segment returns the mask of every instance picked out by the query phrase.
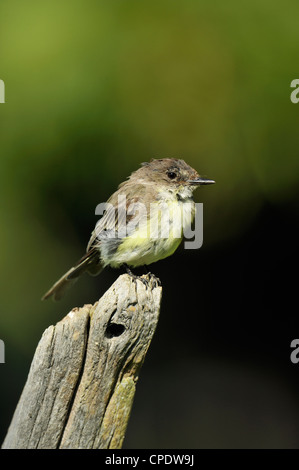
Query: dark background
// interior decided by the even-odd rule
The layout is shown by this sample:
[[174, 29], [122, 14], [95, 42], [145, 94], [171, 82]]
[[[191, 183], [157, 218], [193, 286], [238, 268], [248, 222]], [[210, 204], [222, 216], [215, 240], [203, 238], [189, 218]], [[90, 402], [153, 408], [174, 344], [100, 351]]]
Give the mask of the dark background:
[[72, 307], [96, 301], [120, 274], [108, 268], [99, 278], [84, 277], [60, 304], [39, 301], [49, 286], [83, 254], [96, 220], [95, 205], [106, 200], [116, 188], [141, 162], [160, 157], [181, 157], [217, 184], [197, 190], [196, 200], [204, 204], [204, 242], [201, 250], [178, 250], [175, 255], [150, 267], [163, 284], [163, 300], [159, 324], [143, 367], [125, 441], [126, 448], [298, 448], [299, 429], [298, 366], [290, 361], [290, 342], [299, 336], [297, 308], [298, 218], [299, 197], [298, 120], [299, 106], [290, 102], [290, 82], [298, 76], [298, 1], [211, 2], [207, 1], [95, 1], [49, 2], [2, 0], [0, 8], [0, 77], [6, 84], [6, 103], [0, 105], [0, 227], [1, 256], [0, 337], [5, 343], [6, 363], [0, 365], [0, 438], [3, 439], [24, 384], [34, 351], [44, 329], [60, 320]]

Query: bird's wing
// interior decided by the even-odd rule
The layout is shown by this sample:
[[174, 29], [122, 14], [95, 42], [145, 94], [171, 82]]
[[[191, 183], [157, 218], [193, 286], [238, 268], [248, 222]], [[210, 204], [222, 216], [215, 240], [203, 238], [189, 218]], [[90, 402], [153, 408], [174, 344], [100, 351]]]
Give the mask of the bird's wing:
[[124, 229], [130, 229], [130, 222], [134, 220], [134, 224], [139, 223], [141, 218], [145, 216], [148, 209], [149, 203], [143, 206], [144, 210], [138, 205], [144, 201], [144, 197], [148, 189], [144, 184], [130, 184], [126, 181], [110, 198], [106, 204], [106, 208], [101, 219], [97, 223], [87, 246], [87, 253], [94, 247], [99, 246], [102, 240], [109, 238], [114, 238], [119, 239], [129, 234], [124, 231]]

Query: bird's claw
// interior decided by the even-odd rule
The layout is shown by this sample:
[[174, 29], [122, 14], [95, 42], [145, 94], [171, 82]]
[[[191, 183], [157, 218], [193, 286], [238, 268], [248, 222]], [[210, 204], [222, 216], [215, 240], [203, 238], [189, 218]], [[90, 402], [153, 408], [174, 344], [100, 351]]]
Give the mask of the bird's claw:
[[139, 280], [143, 283], [146, 288], [155, 288], [162, 285], [160, 279], [150, 272], [149, 272], [145, 275], [139, 276], [134, 274], [130, 269], [128, 265], [125, 265], [126, 270], [128, 274], [132, 279], [136, 286], [138, 280]]
[[145, 275], [140, 277], [140, 279], [144, 284], [147, 288], [155, 288], [162, 285], [160, 279], [150, 272]]

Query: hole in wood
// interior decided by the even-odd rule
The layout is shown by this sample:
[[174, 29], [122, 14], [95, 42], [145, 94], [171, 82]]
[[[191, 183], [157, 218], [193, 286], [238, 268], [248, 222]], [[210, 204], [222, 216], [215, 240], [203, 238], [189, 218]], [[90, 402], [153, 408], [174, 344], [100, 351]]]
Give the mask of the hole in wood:
[[122, 324], [112, 323], [110, 323], [107, 327], [105, 334], [106, 337], [109, 338], [117, 337], [121, 335], [124, 332], [125, 328]]

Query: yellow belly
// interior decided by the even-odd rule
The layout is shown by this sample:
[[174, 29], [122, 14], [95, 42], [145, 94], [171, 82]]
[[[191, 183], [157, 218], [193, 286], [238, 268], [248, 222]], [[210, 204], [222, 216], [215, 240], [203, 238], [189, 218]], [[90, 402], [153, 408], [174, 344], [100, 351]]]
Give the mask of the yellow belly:
[[151, 205], [150, 216], [145, 221], [138, 226], [131, 236], [125, 237], [120, 245], [109, 261], [109, 264], [113, 267], [117, 267], [124, 263], [134, 267], [144, 265], [150, 264], [173, 254], [178, 247], [182, 240], [184, 227], [189, 224], [191, 224], [194, 217], [195, 209], [194, 204], [185, 203], [176, 199], [165, 202], [157, 202]]

